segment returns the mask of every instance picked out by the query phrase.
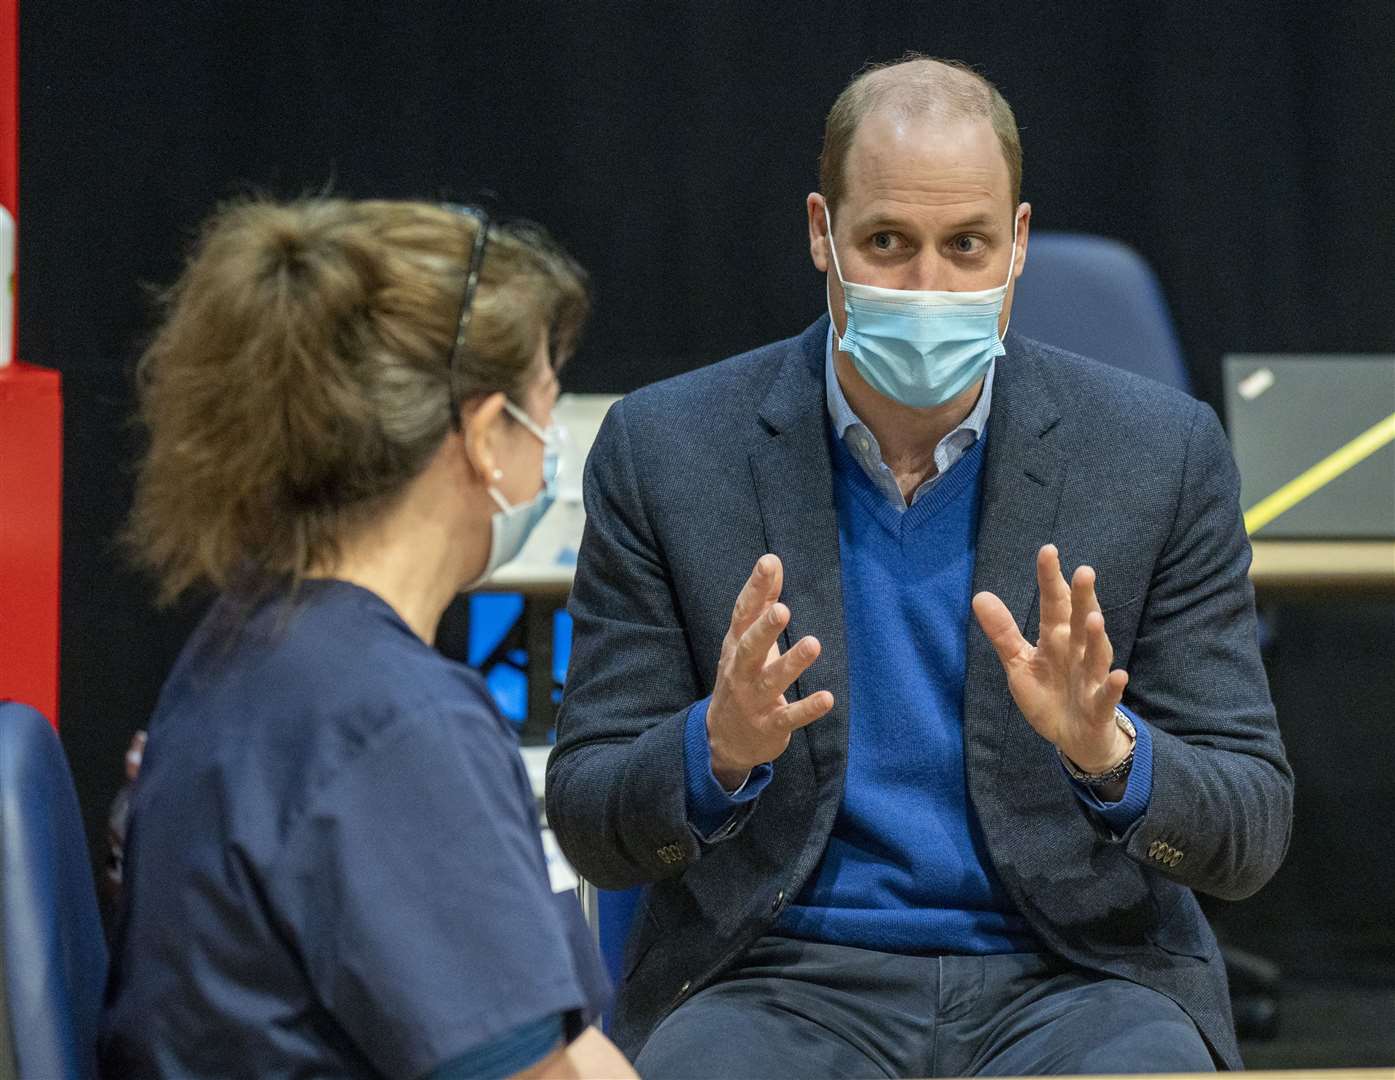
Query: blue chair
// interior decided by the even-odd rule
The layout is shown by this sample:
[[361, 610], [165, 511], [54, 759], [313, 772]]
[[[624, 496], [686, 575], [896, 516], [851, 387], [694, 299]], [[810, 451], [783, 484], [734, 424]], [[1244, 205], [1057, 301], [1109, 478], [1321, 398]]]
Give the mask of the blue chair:
[[95, 1077], [97, 1033], [106, 979], [107, 957], [87, 845], [72, 778], [58, 736], [42, 714], [20, 703], [0, 701], [0, 1056], [0, 1075], [43, 1078]]
[[1061, 232], [1044, 232], [1031, 235], [1025, 271], [1015, 286], [1010, 327], [1029, 337], [1125, 369], [1191, 394], [1192, 383], [1165, 298], [1153, 271], [1138, 253], [1119, 241], [1091, 235]]
[[[583, 879], [580, 892], [583, 911], [596, 936], [601, 955], [612, 984], [618, 989], [623, 979], [623, 956], [636, 911], [646, 891], [643, 885], [621, 891], [601, 890]], [[607, 1010], [602, 1019], [602, 1029], [609, 1034], [611, 1028], [611, 1011]]]
[[621, 980], [623, 953], [636, 910], [645, 891], [642, 886], [621, 891], [597, 890], [597, 927], [599, 944], [611, 979], [618, 986]]

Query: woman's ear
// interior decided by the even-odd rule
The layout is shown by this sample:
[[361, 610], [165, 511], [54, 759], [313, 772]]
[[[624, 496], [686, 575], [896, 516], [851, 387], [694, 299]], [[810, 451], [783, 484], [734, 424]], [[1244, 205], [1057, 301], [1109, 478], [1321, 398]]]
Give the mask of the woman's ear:
[[462, 417], [462, 438], [467, 464], [483, 486], [488, 486], [496, 482], [499, 456], [499, 440], [504, 426], [501, 419], [506, 397], [501, 391], [483, 398], [469, 415]]

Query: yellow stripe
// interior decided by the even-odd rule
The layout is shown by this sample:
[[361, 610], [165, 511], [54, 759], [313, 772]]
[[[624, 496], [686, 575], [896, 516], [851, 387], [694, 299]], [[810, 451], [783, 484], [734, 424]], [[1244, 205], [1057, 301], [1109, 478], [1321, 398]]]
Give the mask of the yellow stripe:
[[1252, 507], [1244, 516], [1246, 531], [1252, 534], [1395, 439], [1395, 414], [1392, 414], [1316, 464]]

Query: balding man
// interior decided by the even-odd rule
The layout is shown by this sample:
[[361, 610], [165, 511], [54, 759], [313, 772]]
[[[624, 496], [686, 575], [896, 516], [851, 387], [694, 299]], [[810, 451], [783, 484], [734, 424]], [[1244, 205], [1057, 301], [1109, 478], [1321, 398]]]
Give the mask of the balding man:
[[1160, 386], [1006, 332], [1014, 282], [1026, 262], [1031, 206], [1019, 201], [1021, 150], [1011, 109], [990, 83], [958, 64], [914, 58], [866, 71], [841, 94], [828, 117], [818, 193], [807, 196], [810, 253], [825, 281], [829, 312], [800, 335], [630, 395], [609, 414], [587, 466], [587, 525], [572, 597], [575, 646], [549, 777], [548, 818], [577, 869], [603, 888], [650, 886], [631, 934], [614, 1033], [647, 1077], [783, 1077], [1177, 1071], [1239, 1066], [1222, 960], [1192, 890], [1238, 899], [1261, 887], [1283, 858], [1293, 788], [1258, 653], [1236, 470], [1213, 411]]

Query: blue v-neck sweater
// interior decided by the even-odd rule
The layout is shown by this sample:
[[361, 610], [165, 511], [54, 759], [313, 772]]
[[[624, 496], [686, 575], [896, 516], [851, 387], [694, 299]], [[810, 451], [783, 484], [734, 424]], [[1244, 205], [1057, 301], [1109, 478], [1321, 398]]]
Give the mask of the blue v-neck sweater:
[[839, 439], [831, 437], [849, 661], [849, 746], [844, 796], [820, 868], [777, 922], [775, 932], [789, 936], [900, 953], [982, 954], [1037, 950], [1040, 946], [995, 875], [967, 792], [963, 743], [963, 699], [970, 606], [985, 439], [980, 438], [927, 494], [900, 512], [875, 487]]

